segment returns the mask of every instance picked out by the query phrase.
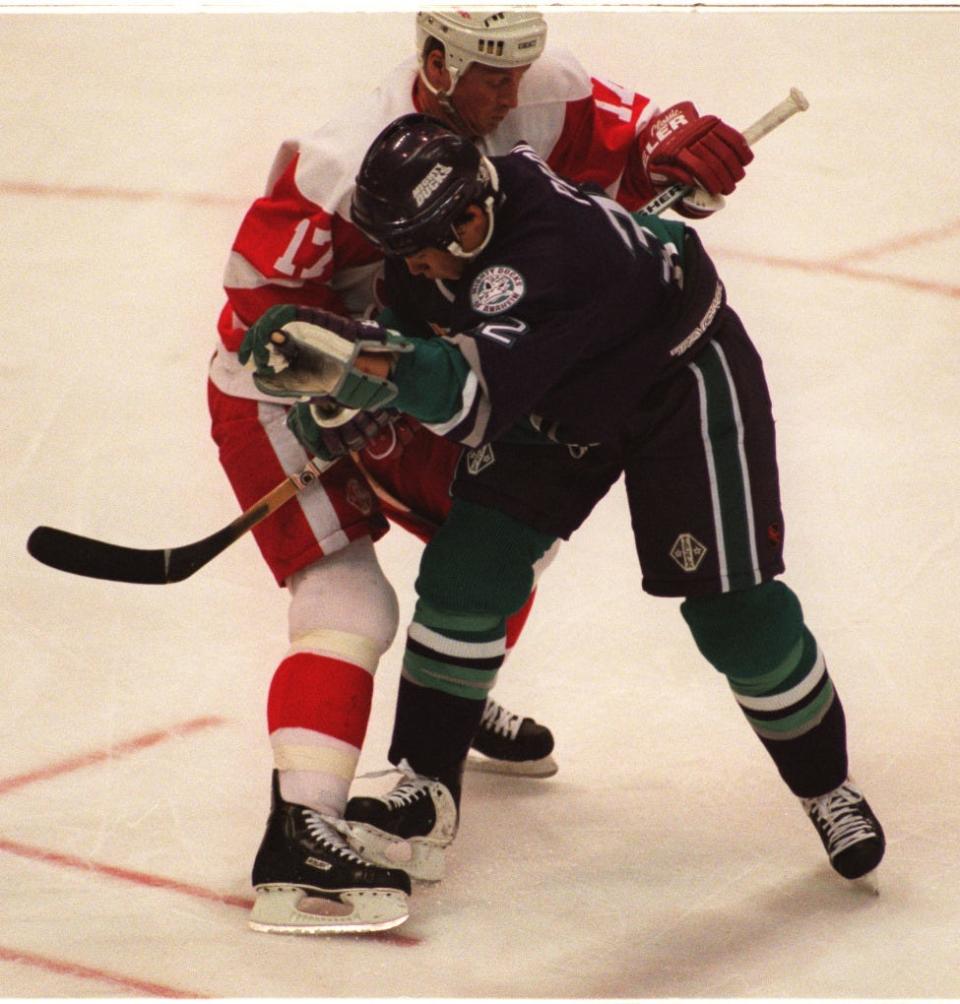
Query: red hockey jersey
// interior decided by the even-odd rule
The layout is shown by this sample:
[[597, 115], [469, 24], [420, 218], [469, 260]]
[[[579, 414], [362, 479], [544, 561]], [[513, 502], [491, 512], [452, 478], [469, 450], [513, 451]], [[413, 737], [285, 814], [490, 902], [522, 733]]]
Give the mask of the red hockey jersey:
[[[375, 292], [382, 256], [350, 222], [350, 205], [356, 173], [373, 139], [395, 118], [414, 111], [415, 58], [400, 65], [372, 94], [358, 100], [351, 111], [306, 136], [285, 141], [277, 153], [264, 193], [248, 210], [233, 245], [223, 278], [228, 299], [218, 324], [222, 346], [213, 363], [210, 376], [223, 392], [261, 399], [248, 372], [239, 367], [235, 354], [247, 327], [274, 303], [295, 302], [358, 316], [377, 304]], [[572, 54], [557, 48], [539, 58], [522, 78], [517, 105], [498, 128], [479, 143], [487, 155], [503, 155], [523, 139], [559, 174], [581, 183], [593, 182], [629, 209], [637, 209], [655, 194], [642, 171], [637, 137], [659, 110], [648, 98], [587, 74]]]

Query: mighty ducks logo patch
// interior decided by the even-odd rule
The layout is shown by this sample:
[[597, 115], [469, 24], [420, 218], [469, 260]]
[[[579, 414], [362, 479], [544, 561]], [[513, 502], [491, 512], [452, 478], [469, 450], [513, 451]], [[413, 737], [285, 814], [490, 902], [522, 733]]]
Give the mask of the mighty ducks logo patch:
[[525, 283], [521, 273], [508, 266], [492, 266], [483, 270], [474, 280], [470, 289], [470, 299], [472, 308], [483, 315], [496, 315], [508, 310], [521, 300], [525, 293]]

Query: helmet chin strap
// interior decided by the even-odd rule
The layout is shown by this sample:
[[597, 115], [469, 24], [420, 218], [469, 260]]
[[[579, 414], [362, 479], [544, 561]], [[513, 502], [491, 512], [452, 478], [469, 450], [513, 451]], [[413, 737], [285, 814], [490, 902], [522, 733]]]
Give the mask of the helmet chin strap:
[[495, 222], [494, 208], [499, 191], [499, 180], [497, 170], [488, 158], [481, 156], [481, 166], [488, 174], [491, 186], [491, 193], [484, 199], [483, 206], [488, 223], [486, 233], [482, 241], [478, 247], [469, 252], [464, 250], [459, 240], [455, 240], [447, 246], [447, 251], [455, 257], [464, 260], [471, 260], [479, 255], [488, 245], [493, 235]]
[[467, 124], [453, 104], [452, 95], [456, 85], [456, 78], [452, 75], [450, 91], [443, 91], [431, 84], [426, 75], [422, 65], [418, 72], [419, 78], [425, 87], [437, 100], [443, 113], [452, 127], [460, 134], [470, 138], [477, 138], [474, 131]]

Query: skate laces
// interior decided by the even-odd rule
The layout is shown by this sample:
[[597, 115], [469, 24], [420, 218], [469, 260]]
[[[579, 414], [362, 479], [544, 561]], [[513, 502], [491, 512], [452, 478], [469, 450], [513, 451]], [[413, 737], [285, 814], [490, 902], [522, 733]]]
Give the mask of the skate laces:
[[402, 774], [405, 779], [399, 782], [389, 791], [377, 797], [386, 802], [391, 809], [399, 808], [412, 803], [417, 798], [428, 794], [428, 787], [432, 780], [418, 775], [405, 758], [400, 761], [398, 765], [384, 770], [371, 772], [360, 775], [364, 778], [377, 778], [396, 773]]
[[370, 865], [367, 861], [357, 854], [349, 845], [346, 839], [350, 832], [349, 824], [344, 820], [334, 817], [322, 814], [311, 809], [304, 809], [304, 818], [308, 832], [319, 842], [350, 862], [365, 865]]
[[481, 720], [481, 727], [515, 740], [522, 723], [522, 717], [510, 711], [491, 698], [487, 698]]
[[872, 822], [861, 810], [863, 797], [859, 790], [849, 782], [845, 782], [840, 787], [818, 798], [801, 800], [805, 809], [812, 819], [824, 828], [829, 844], [829, 851], [832, 858], [862, 840], [876, 835]]

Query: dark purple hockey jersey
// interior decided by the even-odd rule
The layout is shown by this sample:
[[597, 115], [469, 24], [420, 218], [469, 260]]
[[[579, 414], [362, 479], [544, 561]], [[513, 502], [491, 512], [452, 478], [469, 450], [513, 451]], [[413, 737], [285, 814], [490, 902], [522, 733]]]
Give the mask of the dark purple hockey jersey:
[[[410, 276], [403, 263], [393, 262], [387, 273], [388, 300], [399, 317], [430, 322], [448, 331], [442, 352], [459, 351], [470, 367], [462, 367], [459, 401], [437, 420], [437, 387], [429, 387], [429, 356], [438, 357], [438, 344], [399, 358], [393, 376], [401, 390], [395, 406], [429, 422], [431, 429], [472, 447], [499, 438], [533, 414], [539, 425], [559, 428], [563, 441], [582, 443], [610, 441], [620, 435], [652, 386], [698, 351], [723, 306], [723, 288], [695, 233], [681, 223], [631, 214], [607, 197], [586, 193], [553, 174], [532, 149], [521, 144], [504, 157], [493, 158], [501, 191], [491, 242], [455, 282], [435, 282]], [[438, 366], [435, 380], [451, 381], [451, 366]]]

